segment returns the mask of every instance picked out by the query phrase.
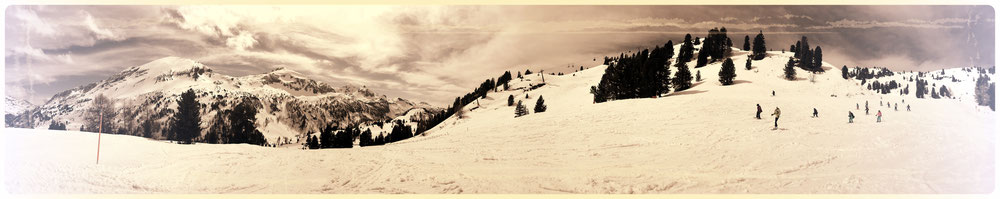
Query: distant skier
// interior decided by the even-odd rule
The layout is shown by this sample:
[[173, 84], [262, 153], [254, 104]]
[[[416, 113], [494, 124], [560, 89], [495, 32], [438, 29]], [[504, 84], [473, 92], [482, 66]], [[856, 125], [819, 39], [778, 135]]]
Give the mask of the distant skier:
[[849, 123], [853, 123], [853, 120], [855, 117], [852, 112], [849, 111], [849, 117], [848, 115], [849, 119]]
[[866, 105], [866, 107], [865, 111], [866, 115], [869, 115], [869, 109]]
[[879, 110], [876, 116], [877, 116], [877, 122], [881, 122], [881, 120], [882, 114], [880, 110]]
[[894, 111], [898, 111], [898, 103], [895, 103], [894, 106]]
[[856, 103], [856, 110], [860, 110], [859, 107], [859, 103]]
[[757, 106], [756, 119], [761, 119], [762, 108], [761, 107], [758, 103]]
[[780, 117], [780, 108], [776, 107], [776, 108], [773, 114], [771, 115], [775, 116], [775, 124], [774, 122], [775, 127], [773, 128], [777, 129], [777, 122]]
[[907, 105], [906, 107], [908, 112], [909, 111], [912, 109], [910, 109], [910, 105]]
[[816, 108], [814, 108], [813, 117], [818, 117], [818, 112]]
[[772, 90], [772, 96], [775, 96], [775, 92], [776, 91]]

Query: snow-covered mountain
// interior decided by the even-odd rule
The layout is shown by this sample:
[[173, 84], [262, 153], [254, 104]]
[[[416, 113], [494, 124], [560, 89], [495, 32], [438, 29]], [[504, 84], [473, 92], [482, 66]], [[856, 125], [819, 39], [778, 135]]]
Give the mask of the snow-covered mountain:
[[35, 107], [34, 105], [24, 100], [15, 98], [9, 96], [5, 96], [4, 111], [5, 115], [9, 114], [14, 115], [19, 114], [26, 110], [29, 110]]
[[[216, 122], [215, 115], [222, 111], [228, 110], [241, 101], [250, 101], [258, 110], [257, 127], [271, 143], [277, 142], [278, 138], [283, 138], [281, 144], [296, 142], [298, 137], [311, 130], [315, 131], [328, 124], [343, 126], [360, 124], [366, 122], [391, 120], [413, 109], [435, 109], [428, 104], [412, 102], [401, 98], [392, 99], [375, 93], [364, 87], [350, 86], [334, 87], [325, 83], [309, 79], [297, 72], [288, 69], [280, 68], [267, 73], [237, 77], [228, 76], [216, 73], [209, 67], [192, 60], [176, 57], [166, 57], [142, 65], [129, 68], [104, 80], [75, 88], [57, 94], [33, 112], [36, 118], [29, 122], [22, 114], [10, 126], [44, 128], [52, 121], [66, 122], [68, 129], [77, 130], [84, 121], [84, 113], [90, 107], [95, 96], [102, 94], [111, 98], [119, 111], [114, 119], [116, 133], [137, 135], [146, 130], [138, 121], [153, 120], [161, 127], [149, 131], [160, 132], [176, 108], [180, 93], [190, 89], [194, 90], [201, 105], [202, 126], [204, 130]], [[154, 133], [151, 137], [156, 137], [162, 133]]]

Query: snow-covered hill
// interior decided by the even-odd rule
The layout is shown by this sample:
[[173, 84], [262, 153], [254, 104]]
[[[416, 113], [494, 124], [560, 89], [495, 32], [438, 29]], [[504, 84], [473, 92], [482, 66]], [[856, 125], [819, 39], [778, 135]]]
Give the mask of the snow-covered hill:
[[[737, 65], [735, 85], [723, 86], [718, 82], [719, 62], [692, 69], [692, 75], [700, 71], [703, 81], [697, 81], [690, 89], [655, 98], [618, 100], [595, 104], [589, 88], [599, 82], [606, 66], [596, 66], [561, 76], [544, 75], [545, 85], [535, 89], [530, 88], [543, 82], [539, 73], [510, 81], [511, 90], [494, 92], [466, 107], [463, 119], [452, 117], [422, 135], [388, 145], [348, 149], [302, 150], [283, 148], [274, 149], [239, 145], [176, 145], [124, 136], [106, 136], [102, 144], [101, 164], [95, 166], [92, 149], [97, 135], [85, 133], [17, 130], [4, 134], [8, 150], [7, 171], [7, 190], [16, 193], [991, 193], [995, 186], [996, 116], [994, 111], [969, 101], [962, 93], [975, 81], [937, 82], [953, 89], [957, 99], [917, 99], [912, 95], [878, 94], [861, 86], [859, 80], [844, 80], [835, 64], [824, 64], [828, 72], [814, 75], [798, 69], [796, 81], [783, 80], [782, 70], [792, 53], [770, 52], [764, 60], [754, 61], [752, 70], [743, 70], [747, 52], [733, 50], [733, 58]], [[537, 99], [544, 96], [548, 111], [514, 118], [514, 107], [506, 105], [509, 95], [532, 109]], [[775, 106], [782, 110], [778, 128], [773, 128]], [[872, 110], [869, 116], [854, 106], [867, 102]], [[976, 77], [977, 73], [946, 70], [947, 74]], [[763, 120], [754, 119], [757, 103], [764, 108]], [[876, 123], [875, 112], [882, 111], [884, 121]], [[899, 104], [899, 111], [879, 104]], [[848, 110], [858, 117], [848, 124]], [[819, 118], [811, 117], [814, 108], [819, 111]]]
[[26, 101], [21, 99], [17, 99], [9, 96], [5, 96], [4, 111], [5, 115], [8, 114], [12, 114], [14, 115], [19, 114], [26, 110], [29, 110], [35, 107], [34, 105]]
[[[176, 57], [166, 57], [142, 65], [129, 68], [104, 80], [58, 93], [32, 113], [36, 116], [30, 122], [21, 114], [11, 126], [38, 128], [46, 128], [51, 121], [66, 122], [69, 129], [78, 130], [84, 122], [85, 111], [92, 105], [91, 100], [99, 94], [110, 97], [120, 111], [114, 119], [115, 125], [114, 133], [138, 135], [145, 130], [139, 121], [148, 120], [156, 121], [160, 127], [152, 131], [165, 131], [163, 127], [176, 108], [180, 93], [193, 88], [202, 106], [202, 128], [206, 129], [217, 121], [215, 115], [230, 109], [238, 103], [247, 100], [258, 108], [257, 127], [272, 144], [286, 144], [296, 142], [308, 131], [316, 131], [329, 123], [342, 126], [354, 125], [366, 122], [388, 120], [402, 115], [412, 108], [434, 108], [425, 103], [416, 103], [400, 98], [392, 99], [375, 93], [366, 88], [349, 85], [337, 88], [305, 77], [301, 74], [291, 70], [280, 68], [267, 73], [240, 77], [232, 77], [212, 72], [211, 68], [195, 61]], [[158, 137], [162, 133], [154, 133], [153, 138]]]

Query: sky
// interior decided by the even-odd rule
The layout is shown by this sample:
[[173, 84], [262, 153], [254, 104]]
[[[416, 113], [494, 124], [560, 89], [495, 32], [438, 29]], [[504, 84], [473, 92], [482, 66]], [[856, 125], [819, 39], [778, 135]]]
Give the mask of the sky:
[[59, 92], [104, 79], [122, 70], [168, 56], [188, 58], [202, 63], [223, 74], [235, 76], [263, 73], [281, 67], [298, 71], [310, 78], [334, 85], [362, 85], [384, 95], [426, 102], [443, 107], [449, 105], [455, 98], [471, 91], [486, 79], [497, 77], [505, 71], [572, 72], [582, 66], [589, 67], [601, 64], [603, 57], [662, 45], [670, 40], [677, 44], [687, 33], [703, 38], [711, 28], [726, 27], [735, 46], [742, 46], [744, 36], [763, 32], [769, 49], [786, 49], [802, 37], [808, 37], [810, 45], [823, 47], [824, 61], [838, 66], [885, 67], [894, 70], [926, 71], [967, 66], [993, 67], [995, 63], [995, 12], [991, 6], [494, 6], [366, 6], [310, 5], [305, 6], [9, 6], [5, 11], [5, 88], [5, 95], [41, 104]]

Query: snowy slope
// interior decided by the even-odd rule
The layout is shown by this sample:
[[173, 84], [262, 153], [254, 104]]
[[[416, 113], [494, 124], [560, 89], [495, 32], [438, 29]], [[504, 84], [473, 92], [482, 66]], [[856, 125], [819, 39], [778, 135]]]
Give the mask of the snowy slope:
[[[244, 145], [175, 145], [133, 137], [107, 135], [102, 143], [101, 165], [93, 164], [95, 134], [36, 130], [16, 130], [3, 134], [7, 151], [5, 186], [13, 193], [991, 193], [995, 185], [995, 112], [962, 99], [916, 99], [911, 96], [881, 95], [865, 89], [856, 80], [844, 80], [832, 65], [812, 83], [808, 73], [798, 69], [798, 81], [783, 80], [781, 70], [791, 53], [770, 52], [766, 59], [753, 62], [753, 70], [742, 69], [746, 52], [734, 51], [737, 84], [723, 87], [717, 80], [720, 62], [696, 69], [704, 78], [688, 91], [672, 92], [660, 98], [617, 100], [594, 105], [588, 89], [599, 82], [606, 66], [597, 66], [562, 76], [544, 76], [546, 85], [528, 92], [530, 85], [541, 83], [540, 73], [512, 80], [510, 90], [493, 93], [465, 107], [467, 114], [463, 120], [453, 117], [418, 137], [386, 145], [349, 149], [308, 150], [263, 148]], [[543, 96], [549, 110], [514, 118], [514, 108], [506, 105], [509, 94], [532, 109], [538, 97]], [[853, 106], [866, 101], [885, 114], [881, 123]], [[881, 101], [912, 105], [913, 111], [895, 111], [877, 104]], [[772, 128], [773, 117], [767, 117], [777, 106], [783, 111], [777, 128]], [[764, 120], [753, 119], [756, 103], [764, 107]], [[858, 116], [853, 124], [846, 123], [848, 110]], [[819, 110], [819, 118], [811, 118], [813, 107]], [[35, 143], [52, 143], [51, 148]]]
[[[425, 103], [416, 103], [400, 98], [393, 99], [377, 94], [366, 88], [349, 85], [336, 88], [319, 81], [311, 80], [297, 72], [282, 68], [267, 73], [240, 77], [232, 77], [212, 72], [211, 68], [195, 61], [177, 57], [165, 57], [140, 66], [131, 67], [104, 80], [58, 93], [38, 109], [34, 110], [35, 117], [29, 122], [23, 114], [14, 119], [14, 127], [46, 128], [51, 121], [66, 122], [69, 129], [79, 130], [84, 121], [85, 111], [92, 106], [91, 100], [100, 94], [110, 97], [119, 111], [114, 119], [115, 133], [138, 135], [144, 129], [136, 123], [145, 120], [155, 120], [161, 127], [165, 126], [176, 107], [180, 94], [190, 89], [194, 90], [202, 107], [202, 129], [207, 129], [214, 123], [216, 114], [229, 110], [238, 103], [245, 100], [249, 101], [258, 108], [257, 127], [272, 144], [289, 144], [285, 140], [293, 142], [310, 130], [315, 131], [328, 123], [334, 123], [343, 126], [370, 121], [379, 121], [394, 118], [415, 107], [432, 108]], [[154, 131], [162, 132], [167, 128], [160, 128]], [[160, 132], [152, 137], [159, 137]]]
[[9, 96], [5, 96], [4, 111], [5, 114], [19, 114], [26, 110], [29, 110], [35, 107], [34, 105], [26, 101], [21, 99], [17, 99]]

